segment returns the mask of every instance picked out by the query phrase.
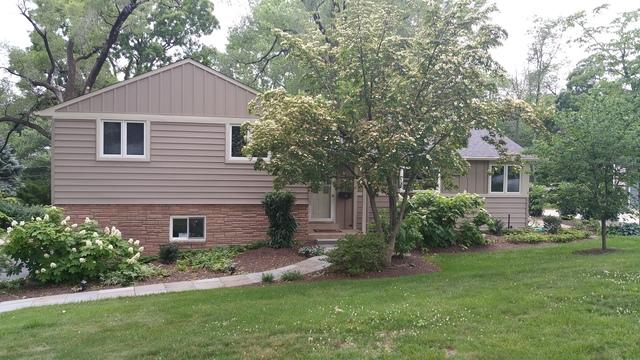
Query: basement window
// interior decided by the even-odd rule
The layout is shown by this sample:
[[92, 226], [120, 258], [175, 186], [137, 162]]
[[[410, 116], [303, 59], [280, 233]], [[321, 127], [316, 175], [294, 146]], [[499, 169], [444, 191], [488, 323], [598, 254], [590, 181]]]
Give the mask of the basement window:
[[201, 242], [205, 241], [206, 221], [204, 216], [172, 216], [170, 223], [170, 241], [197, 241]]

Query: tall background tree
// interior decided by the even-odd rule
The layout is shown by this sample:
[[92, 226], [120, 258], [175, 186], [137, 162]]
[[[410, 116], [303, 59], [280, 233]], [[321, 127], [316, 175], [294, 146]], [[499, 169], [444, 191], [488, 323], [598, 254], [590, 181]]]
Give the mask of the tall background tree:
[[199, 43], [199, 37], [210, 33], [219, 25], [213, 14], [213, 4], [208, 0], [103, 0], [97, 1], [71, 0], [24, 0], [17, 3], [17, 10], [22, 17], [31, 24], [31, 45], [26, 48], [10, 48], [9, 53], [9, 65], [4, 68], [5, 76], [19, 79], [15, 85], [4, 87], [3, 112], [0, 116], [0, 128], [5, 142], [13, 145], [21, 161], [26, 165], [25, 176], [34, 181], [42, 180], [37, 184], [27, 184], [30, 189], [22, 194], [43, 194], [27, 200], [31, 202], [47, 202], [43, 195], [48, 193], [48, 150], [50, 135], [50, 122], [33, 114], [38, 110], [69, 100], [105, 86], [120, 79], [125, 79], [153, 69], [186, 56], [202, 57], [214, 51]]
[[[316, 189], [331, 178], [354, 179], [366, 190], [377, 231], [383, 232], [382, 219], [375, 200], [380, 192], [387, 195], [389, 211], [388, 260], [393, 253], [395, 239], [406, 211], [408, 195], [412, 190], [417, 178], [437, 170], [444, 176], [466, 171], [466, 164], [457, 151], [466, 145], [469, 131], [474, 128], [486, 128], [496, 135], [497, 119], [513, 111], [530, 114], [520, 101], [513, 107], [490, 100], [503, 74], [501, 67], [492, 59], [489, 50], [499, 45], [506, 33], [489, 20], [495, 8], [484, 1], [359, 1], [331, 2], [325, 14], [310, 7], [304, 32], [298, 34], [277, 28], [273, 33], [287, 53], [287, 59], [305, 70], [299, 94], [287, 94], [284, 90], [269, 91], [258, 97], [251, 108], [260, 119], [250, 126], [251, 142], [246, 148], [247, 154], [272, 154], [269, 161], [257, 161], [256, 166], [274, 175], [277, 186], [302, 183]], [[403, 190], [399, 190], [401, 169], [409, 174]], [[501, 148], [498, 139], [492, 141]]]

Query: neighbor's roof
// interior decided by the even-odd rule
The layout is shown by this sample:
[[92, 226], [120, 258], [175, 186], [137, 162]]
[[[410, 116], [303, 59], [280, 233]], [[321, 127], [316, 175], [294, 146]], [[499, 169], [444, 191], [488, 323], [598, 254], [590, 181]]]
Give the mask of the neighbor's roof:
[[[482, 138], [489, 136], [489, 131], [484, 129], [473, 129], [470, 134], [467, 147], [458, 151], [464, 159], [488, 160], [499, 159], [500, 155], [495, 146], [489, 143]], [[517, 154], [521, 155], [523, 160], [532, 160], [536, 158], [529, 155], [522, 155], [523, 152], [524, 148], [504, 135], [500, 139], [504, 140], [507, 153], [513, 155]]]

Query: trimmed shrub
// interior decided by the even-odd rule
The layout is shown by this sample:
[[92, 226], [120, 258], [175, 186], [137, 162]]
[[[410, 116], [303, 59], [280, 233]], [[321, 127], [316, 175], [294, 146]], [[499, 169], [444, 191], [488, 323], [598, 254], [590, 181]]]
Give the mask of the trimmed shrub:
[[[422, 238], [419, 244], [421, 248], [447, 247], [455, 245], [458, 238], [456, 231], [456, 224], [466, 216], [478, 216], [483, 209], [484, 203], [483, 199], [479, 196], [474, 194], [463, 193], [448, 197], [441, 195], [435, 191], [426, 191], [415, 194], [411, 198], [409, 204], [409, 214], [418, 218], [419, 227]], [[484, 214], [478, 218], [478, 221], [484, 220]]]
[[271, 273], [263, 273], [261, 277], [262, 282], [265, 283], [270, 283], [274, 282], [274, 275]]
[[536, 217], [541, 217], [543, 213], [545, 204], [548, 200], [549, 194], [548, 196], [549, 191], [544, 186], [538, 185], [531, 185], [529, 189], [529, 215]]
[[86, 218], [83, 224], [68, 224], [69, 217], [64, 218], [61, 210], [55, 207], [45, 208], [45, 215], [32, 221], [13, 221], [12, 226], [7, 229], [7, 243], [1, 244], [0, 251], [18, 262], [12, 273], [18, 272], [24, 266], [28, 269], [32, 278], [42, 283], [98, 279], [117, 271], [134, 273], [139, 270], [138, 261], [143, 250], [138, 241], [122, 239], [120, 231], [113, 227], [100, 230], [96, 222]]
[[422, 235], [420, 231], [420, 221], [417, 217], [409, 215], [409, 216], [405, 218], [401, 226], [395, 242], [394, 251], [396, 255], [402, 256], [411, 252], [416, 249], [417, 245], [422, 239]]
[[161, 263], [167, 264], [174, 263], [179, 257], [179, 248], [177, 244], [172, 243], [170, 244], [164, 244], [160, 246], [158, 257]]
[[45, 207], [40, 206], [26, 205], [20, 204], [17, 200], [11, 201], [6, 198], [1, 200], [0, 201], [0, 213], [4, 214], [13, 220], [20, 222], [21, 221], [29, 221], [37, 217], [43, 217], [45, 213]]
[[456, 243], [459, 245], [465, 246], [467, 247], [477, 245], [486, 245], [486, 240], [484, 236], [475, 223], [471, 221], [467, 220], [462, 222], [456, 231]]
[[364, 235], [358, 234], [353, 234], [347, 235], [337, 241], [336, 246], [328, 255], [328, 260], [332, 265], [335, 270], [351, 275], [356, 275], [368, 272], [381, 270], [385, 265], [385, 256], [387, 244], [382, 234], [376, 233], [368, 233]]
[[298, 251], [298, 254], [305, 257], [310, 258], [310, 257], [319, 256], [324, 254], [324, 248], [323, 248], [319, 246], [303, 246], [305, 247], [301, 247]]
[[295, 270], [291, 270], [282, 274], [281, 279], [283, 281], [296, 281], [303, 280], [303, 276], [299, 271]]
[[552, 234], [556, 234], [561, 228], [561, 220], [559, 217], [553, 216], [544, 216], [543, 218], [544, 228], [545, 232]]
[[281, 191], [274, 191], [266, 194], [263, 203], [266, 215], [268, 217], [270, 225], [267, 234], [270, 240], [269, 246], [275, 248], [292, 248], [294, 244], [294, 235], [297, 229], [298, 225], [293, 213], [293, 208], [295, 201], [295, 196], [293, 193]]
[[614, 224], [607, 227], [607, 234], [625, 236], [640, 236], [640, 225], [633, 223], [623, 223], [619, 224]]

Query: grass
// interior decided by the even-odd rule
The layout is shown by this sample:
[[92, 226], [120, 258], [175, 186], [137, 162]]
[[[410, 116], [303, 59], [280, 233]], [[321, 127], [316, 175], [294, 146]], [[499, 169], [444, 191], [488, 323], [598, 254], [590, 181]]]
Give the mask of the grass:
[[444, 358], [445, 354], [455, 359], [605, 359], [640, 358], [638, 335], [640, 331], [640, 268], [640, 238], [611, 237], [610, 245], [623, 251], [597, 256], [574, 255], [574, 250], [598, 247], [596, 240], [539, 248], [509, 250], [490, 253], [442, 254], [429, 258], [443, 269], [440, 273], [400, 278], [314, 282], [182, 293], [21, 310], [0, 315], [0, 358], [23, 359], [76, 359], [93, 358], [110, 359], [267, 358], [346, 359], [369, 358]]

